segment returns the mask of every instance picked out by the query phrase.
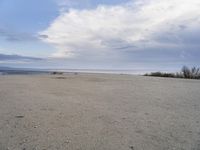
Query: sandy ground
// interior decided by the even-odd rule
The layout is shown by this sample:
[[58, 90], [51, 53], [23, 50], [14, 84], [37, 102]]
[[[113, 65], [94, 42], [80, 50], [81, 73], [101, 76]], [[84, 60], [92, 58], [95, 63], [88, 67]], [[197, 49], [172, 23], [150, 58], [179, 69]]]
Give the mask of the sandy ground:
[[0, 150], [200, 150], [200, 81], [195, 80], [173, 79], [120, 75], [86, 74], [69, 74], [64, 76], [42, 75], [29, 75], [0, 76]]

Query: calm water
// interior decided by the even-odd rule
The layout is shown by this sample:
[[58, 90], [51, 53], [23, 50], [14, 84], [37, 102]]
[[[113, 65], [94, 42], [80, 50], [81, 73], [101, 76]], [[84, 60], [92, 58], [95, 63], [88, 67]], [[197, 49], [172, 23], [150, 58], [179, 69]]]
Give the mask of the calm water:
[[[155, 70], [109, 70], [97, 69], [99, 70], [91, 69], [47, 69], [41, 70], [43, 69], [38, 70], [30, 69], [11, 69], [5, 70], [7, 69], [1, 70], [0, 68], [0, 75], [15, 75], [26, 74], [30, 75], [39, 74], [49, 74], [53, 72], [57, 72], [70, 73], [98, 73], [115, 74], [127, 74], [138, 75], [142, 75], [146, 73], [155, 72]], [[163, 71], [165, 70], [161, 70], [159, 71]]]
[[10, 75], [31, 74], [29, 75], [38, 74], [48, 74], [55, 71], [55, 72], [72, 73], [78, 72], [81, 73], [99, 73], [116, 74], [143, 74], [147, 72], [145, 71], [141, 72], [143, 71], [129, 70], [97, 70], [81, 69], [71, 69], [57, 70], [59, 69], [55, 70], [51, 69], [52, 70], [0, 70], [0, 75]]

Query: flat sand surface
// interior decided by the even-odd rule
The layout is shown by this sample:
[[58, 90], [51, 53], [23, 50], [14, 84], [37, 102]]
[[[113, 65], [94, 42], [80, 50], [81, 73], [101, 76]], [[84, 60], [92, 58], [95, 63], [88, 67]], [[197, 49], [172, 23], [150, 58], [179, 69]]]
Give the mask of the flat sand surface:
[[0, 76], [0, 150], [200, 150], [200, 81], [196, 80], [191, 80], [147, 77], [126, 75], [85, 74], [68, 74], [60, 76], [56, 75], [18, 75]]

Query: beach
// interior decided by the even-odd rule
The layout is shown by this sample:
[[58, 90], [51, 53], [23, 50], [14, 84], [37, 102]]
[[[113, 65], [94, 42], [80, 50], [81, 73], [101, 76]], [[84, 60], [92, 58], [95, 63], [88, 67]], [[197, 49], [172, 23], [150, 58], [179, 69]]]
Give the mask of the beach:
[[200, 150], [200, 80], [194, 80], [148, 77], [132, 75], [102, 74], [76, 73], [70, 73], [62, 75], [0, 75], [0, 150]]

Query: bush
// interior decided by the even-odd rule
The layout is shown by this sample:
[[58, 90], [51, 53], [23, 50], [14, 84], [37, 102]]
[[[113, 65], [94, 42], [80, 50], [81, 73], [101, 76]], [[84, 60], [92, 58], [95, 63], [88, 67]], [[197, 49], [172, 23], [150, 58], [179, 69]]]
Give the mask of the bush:
[[146, 74], [146, 76], [150, 76], [161, 77], [172, 77], [172, 78], [176, 76], [172, 73], [166, 73], [156, 72], [152, 72], [154, 73]]
[[176, 78], [180, 78], [195, 79], [200, 79], [200, 68], [193, 67], [191, 68], [186, 67], [188, 66], [183, 66], [181, 70], [182, 71], [175, 74], [173, 73], [167, 73], [157, 72], [153, 72], [149, 74], [145, 74], [145, 76], [149, 76], [162, 77], [167, 77]]
[[191, 69], [185, 66], [183, 66], [182, 71], [184, 78], [196, 79], [200, 79], [200, 68], [196, 68], [196, 67], [191, 68]]

